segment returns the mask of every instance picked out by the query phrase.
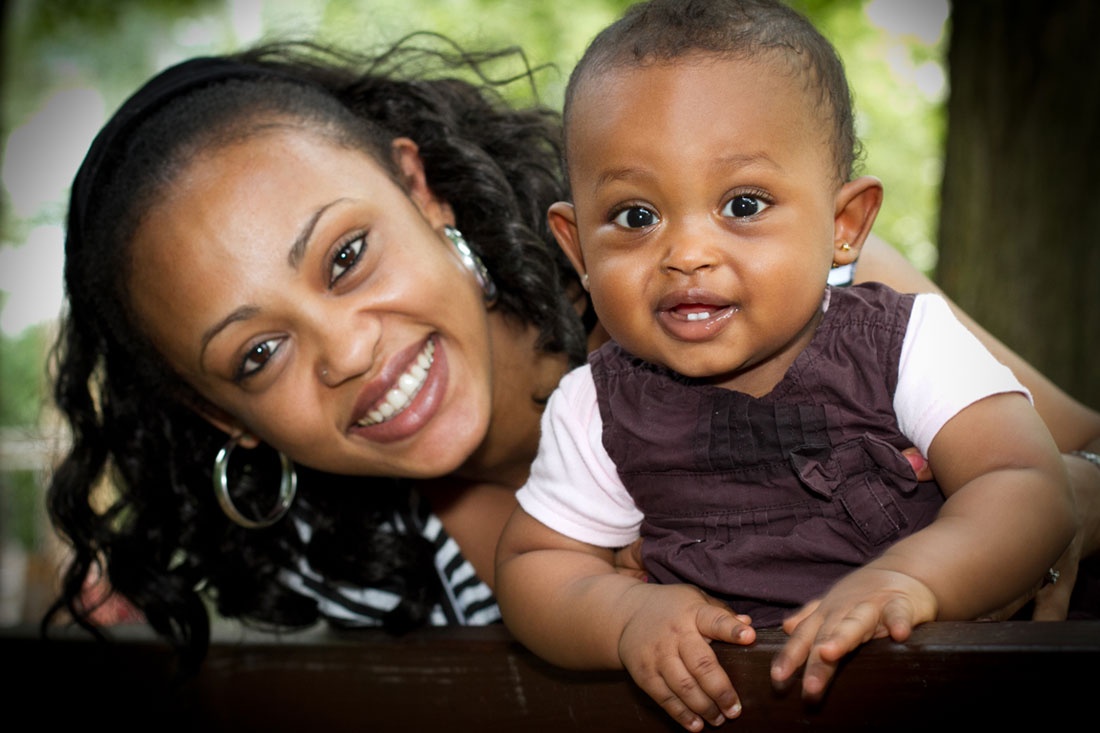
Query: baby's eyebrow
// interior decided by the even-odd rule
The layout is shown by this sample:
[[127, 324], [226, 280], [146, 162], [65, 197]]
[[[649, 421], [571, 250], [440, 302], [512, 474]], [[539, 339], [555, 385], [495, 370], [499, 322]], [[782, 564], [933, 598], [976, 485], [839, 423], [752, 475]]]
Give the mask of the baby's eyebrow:
[[630, 167], [622, 167], [605, 170], [600, 173], [593, 185], [593, 190], [597, 191], [604, 186], [615, 181], [626, 180], [652, 180], [654, 176], [640, 168]]
[[757, 152], [755, 153], [740, 153], [720, 156], [714, 160], [715, 167], [737, 169], [762, 164], [777, 170], [782, 170], [781, 166], [765, 152]]

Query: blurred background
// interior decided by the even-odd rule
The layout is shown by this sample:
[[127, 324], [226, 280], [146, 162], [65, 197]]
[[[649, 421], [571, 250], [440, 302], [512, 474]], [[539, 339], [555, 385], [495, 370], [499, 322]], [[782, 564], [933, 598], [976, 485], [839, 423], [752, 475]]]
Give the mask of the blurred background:
[[[520, 45], [536, 73], [538, 102], [559, 109], [565, 81], [590, 38], [631, 3], [627, 0], [301, 0], [10, 0], [2, 4], [2, 197], [0, 201], [0, 573], [0, 624], [37, 620], [50, 600], [62, 551], [43, 514], [42, 485], [66, 437], [48, 407], [45, 361], [63, 301], [61, 278], [64, 221], [69, 184], [94, 134], [123, 99], [155, 71], [191, 56], [227, 52], [269, 38], [307, 38], [355, 48], [381, 47], [414, 30], [435, 30], [472, 49]], [[882, 177], [887, 194], [875, 231], [928, 273], [934, 272], [946, 125], [948, 0], [795, 0], [792, 4], [807, 14], [840, 51], [857, 101], [857, 130], [866, 148], [862, 171]], [[528, 84], [517, 83], [509, 93], [517, 104], [531, 103], [534, 94]]]

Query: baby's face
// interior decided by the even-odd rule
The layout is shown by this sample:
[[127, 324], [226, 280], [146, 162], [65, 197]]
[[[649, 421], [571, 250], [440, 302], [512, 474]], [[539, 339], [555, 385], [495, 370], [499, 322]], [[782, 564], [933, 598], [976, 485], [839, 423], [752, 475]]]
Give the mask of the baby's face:
[[558, 238], [580, 271], [586, 273], [596, 313], [611, 335], [633, 354], [689, 376], [712, 378], [717, 384], [760, 395], [770, 390], [812, 336], [834, 252], [834, 209], [838, 186], [828, 135], [832, 128], [814, 108], [816, 97], [801, 78], [770, 62], [691, 57], [674, 63], [624, 68], [590, 78], [578, 89], [569, 123], [569, 160], [578, 244]]

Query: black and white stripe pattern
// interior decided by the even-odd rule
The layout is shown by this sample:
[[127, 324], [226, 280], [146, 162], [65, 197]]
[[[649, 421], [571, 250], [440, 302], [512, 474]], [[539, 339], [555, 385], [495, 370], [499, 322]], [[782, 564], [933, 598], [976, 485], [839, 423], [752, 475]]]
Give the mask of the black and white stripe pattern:
[[[461, 553], [457, 544], [445, 531], [439, 519], [422, 505], [416, 493], [410, 493], [410, 505], [395, 512], [392, 522], [393, 531], [403, 533], [417, 532], [435, 547], [434, 564], [444, 590], [444, 599], [431, 610], [430, 625], [486, 625], [500, 622], [501, 616], [492, 592], [476, 574], [472, 566]], [[289, 588], [316, 601], [323, 617], [335, 625], [347, 627], [380, 625], [382, 618], [400, 602], [400, 595], [384, 588], [358, 588], [326, 580], [310, 566], [305, 556], [299, 558], [297, 567], [283, 569], [281, 581]], [[312, 529], [305, 520], [295, 516], [295, 525], [303, 540], [308, 542]]]

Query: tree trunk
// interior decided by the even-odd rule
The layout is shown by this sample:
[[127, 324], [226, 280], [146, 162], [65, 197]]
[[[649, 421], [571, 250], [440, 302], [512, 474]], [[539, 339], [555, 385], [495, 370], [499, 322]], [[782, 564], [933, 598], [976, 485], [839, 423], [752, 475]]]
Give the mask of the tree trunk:
[[938, 282], [966, 311], [1065, 390], [1095, 408], [1100, 406], [1100, 171], [1100, 4], [1093, 0], [955, 0], [952, 11], [952, 33], [948, 57], [951, 89], [940, 229]]

